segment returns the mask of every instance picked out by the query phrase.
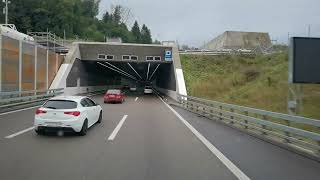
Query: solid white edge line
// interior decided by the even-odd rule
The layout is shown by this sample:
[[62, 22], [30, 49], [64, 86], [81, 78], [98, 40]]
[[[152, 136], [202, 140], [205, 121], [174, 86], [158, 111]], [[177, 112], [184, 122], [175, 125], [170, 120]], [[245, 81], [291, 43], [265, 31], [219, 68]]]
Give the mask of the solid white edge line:
[[128, 115], [124, 115], [123, 117], [114, 130], [111, 134], [108, 139], [109, 141], [113, 141], [119, 131], [127, 117], [128, 117]]
[[33, 127], [29, 127], [31, 128], [28, 128], [24, 130], [18, 132], [7, 136], [5, 138], [9, 139], [17, 136], [27, 132], [35, 128]]
[[135, 100], [136, 102], [138, 99], [138, 97], [136, 97]]
[[177, 116], [192, 132], [213, 154], [232, 172], [239, 180], [250, 180], [250, 178], [245, 174], [235, 165], [226, 157], [212, 144], [201, 134], [190, 124], [178, 113], [170, 106], [164, 101], [159, 97], [160, 100]]
[[37, 106], [35, 106], [27, 108], [21, 109], [16, 110], [2, 113], [0, 113], [0, 115], [4, 115], [13, 113], [22, 111], [31, 109], [39, 107], [41, 107], [41, 105]]

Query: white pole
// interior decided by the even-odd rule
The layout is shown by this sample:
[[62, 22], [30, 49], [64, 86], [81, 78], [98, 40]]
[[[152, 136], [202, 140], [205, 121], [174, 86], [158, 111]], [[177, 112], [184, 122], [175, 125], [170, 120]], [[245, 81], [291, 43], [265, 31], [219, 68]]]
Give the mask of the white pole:
[[6, 11], [5, 18], [5, 24], [8, 24], [8, 0], [5, 0], [6, 5], [5, 6]]

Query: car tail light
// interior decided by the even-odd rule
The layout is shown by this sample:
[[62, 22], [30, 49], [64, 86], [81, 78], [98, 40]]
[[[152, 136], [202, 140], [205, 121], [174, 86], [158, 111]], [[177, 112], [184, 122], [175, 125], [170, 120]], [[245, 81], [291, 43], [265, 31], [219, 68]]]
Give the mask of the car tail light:
[[35, 113], [37, 115], [45, 113], [46, 113], [48, 112], [40, 109], [37, 109]]
[[79, 116], [80, 114], [80, 112], [78, 111], [71, 111], [69, 112], [64, 112], [64, 114], [72, 115], [75, 116]]

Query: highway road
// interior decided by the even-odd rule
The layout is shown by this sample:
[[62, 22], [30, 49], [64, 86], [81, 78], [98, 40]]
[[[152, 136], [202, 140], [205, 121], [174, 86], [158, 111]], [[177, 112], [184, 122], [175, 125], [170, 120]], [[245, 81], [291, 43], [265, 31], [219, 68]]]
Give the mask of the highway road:
[[308, 159], [260, 140], [228, 127], [201, 117], [176, 107], [171, 107], [155, 96], [136, 95], [128, 97], [124, 104], [103, 104], [102, 96], [98, 95], [92, 97], [96, 102], [100, 103], [104, 111], [102, 124], [98, 124], [90, 128], [87, 135], [82, 137], [72, 134], [67, 134], [60, 136], [53, 134], [42, 136], [37, 135], [32, 128], [35, 108], [6, 114], [0, 114], [0, 180], [28, 179], [32, 180], [43, 179], [79, 179], [142, 180], [177, 180], [199, 180], [270, 179], [316, 179], [320, 177], [320, 163]]

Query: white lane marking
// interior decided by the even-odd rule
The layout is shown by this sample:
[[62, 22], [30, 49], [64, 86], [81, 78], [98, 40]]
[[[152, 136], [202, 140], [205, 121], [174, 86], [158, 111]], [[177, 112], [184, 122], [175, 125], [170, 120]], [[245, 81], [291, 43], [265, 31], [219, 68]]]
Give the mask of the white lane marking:
[[34, 127], [29, 127], [31, 128], [28, 128], [24, 130], [18, 132], [7, 136], [5, 138], [9, 139], [17, 136], [27, 132], [34, 129]]
[[114, 130], [111, 134], [108, 139], [109, 141], [113, 141], [115, 137], [119, 131], [127, 117], [128, 117], [128, 115], [124, 115], [123, 117]]
[[136, 97], [135, 100], [136, 102], [138, 99], [138, 97]]
[[193, 133], [214, 155], [233, 173], [239, 180], [250, 180], [250, 178], [245, 174], [235, 165], [226, 157], [212, 144], [201, 134], [190, 124], [178, 113], [170, 106], [164, 101], [159, 97], [160, 100], [177, 116]]
[[0, 113], [0, 115], [4, 115], [13, 113], [22, 111], [31, 109], [39, 107], [42, 107], [40, 106], [34, 106], [32, 107], [21, 109], [16, 110], [2, 113]]

